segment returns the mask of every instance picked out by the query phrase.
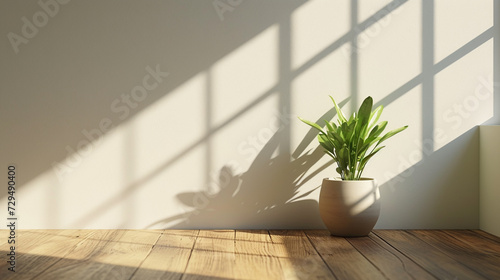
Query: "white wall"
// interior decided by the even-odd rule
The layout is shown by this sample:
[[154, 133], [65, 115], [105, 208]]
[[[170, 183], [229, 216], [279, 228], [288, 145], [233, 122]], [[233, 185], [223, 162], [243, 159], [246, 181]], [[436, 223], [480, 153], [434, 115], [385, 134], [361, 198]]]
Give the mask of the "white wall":
[[[389, 121], [389, 129], [409, 124], [408, 130], [388, 141], [388, 147], [369, 164], [364, 175], [376, 177], [381, 186], [383, 208], [377, 228], [477, 228], [479, 224], [478, 185], [479, 181], [477, 124], [498, 123], [500, 119], [498, 98], [493, 101], [493, 73], [498, 78], [498, 55], [494, 55], [494, 36], [499, 36], [498, 5], [494, 25], [493, 1], [360, 1], [70, 1], [0, 1], [0, 94], [1, 165], [6, 175], [8, 164], [15, 164], [17, 171], [17, 214], [20, 228], [321, 228], [317, 209], [318, 187], [323, 177], [334, 176], [335, 169], [318, 148], [313, 131], [298, 121], [297, 115], [312, 120], [333, 117], [328, 94], [332, 94], [348, 113], [369, 95], [386, 108], [382, 118]], [[1, 210], [7, 205], [7, 187], [0, 192]]]
[[496, 125], [492, 126], [480, 126], [480, 195], [480, 229], [496, 235], [500, 237], [500, 222], [498, 218], [498, 213], [500, 213], [500, 204], [498, 204], [498, 199], [500, 196], [500, 187], [499, 183], [500, 177], [500, 173], [498, 173], [498, 167], [500, 164], [500, 126]]

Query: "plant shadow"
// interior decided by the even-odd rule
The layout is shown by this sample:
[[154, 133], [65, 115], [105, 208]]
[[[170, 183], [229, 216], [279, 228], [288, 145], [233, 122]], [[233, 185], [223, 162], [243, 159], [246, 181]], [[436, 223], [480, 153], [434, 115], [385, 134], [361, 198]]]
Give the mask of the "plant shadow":
[[[276, 133], [260, 152], [247, 171], [239, 174], [233, 167], [226, 165], [220, 169], [216, 192], [207, 189], [197, 192], [185, 192], [177, 195], [178, 201], [184, 206], [192, 209], [183, 214], [174, 216], [154, 223], [148, 227], [169, 224], [168, 228], [188, 228], [196, 225], [197, 228], [228, 228], [229, 226], [239, 228], [288, 228], [292, 225], [301, 224], [305, 228], [317, 228], [321, 224], [317, 201], [313, 199], [300, 200], [315, 191], [319, 186], [299, 196], [299, 188], [316, 174], [327, 166], [324, 166], [307, 176], [305, 175], [322, 156], [323, 152], [318, 148], [290, 161], [291, 155], [284, 155], [272, 156], [279, 143]], [[293, 221], [289, 217], [294, 217]]]
[[[243, 229], [285, 229], [296, 228], [299, 223], [301, 229], [313, 229], [324, 228], [319, 213], [318, 199], [312, 199], [308, 196], [320, 188], [321, 181], [317, 181], [317, 186], [305, 191], [299, 191], [306, 183], [311, 185], [310, 180], [315, 178], [322, 171], [331, 166], [334, 160], [318, 163], [325, 153], [319, 145], [314, 149], [306, 151], [307, 147], [316, 139], [316, 131], [311, 127], [295, 150], [289, 153], [283, 153], [280, 147], [286, 139], [286, 129], [279, 129], [261, 149], [246, 171], [241, 171], [229, 165], [223, 166], [219, 171], [218, 183], [197, 192], [185, 192], [177, 194], [177, 199], [187, 211], [181, 214], [165, 218], [151, 224], [146, 228], [160, 228], [183, 229], [189, 228], [208, 229], [236, 228]], [[316, 121], [320, 126], [324, 126], [323, 120], [331, 120], [335, 114], [333, 107]], [[345, 99], [340, 105], [345, 105], [349, 99]]]

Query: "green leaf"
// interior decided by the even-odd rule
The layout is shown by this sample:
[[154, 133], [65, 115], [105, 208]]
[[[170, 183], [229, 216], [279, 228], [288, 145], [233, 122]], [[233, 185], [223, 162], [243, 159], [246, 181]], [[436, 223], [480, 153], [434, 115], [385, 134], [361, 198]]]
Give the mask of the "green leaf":
[[336, 170], [338, 174], [342, 175], [342, 169], [339, 167], [337, 167]]
[[354, 112], [350, 117], [348, 121], [346, 122], [351, 123], [356, 117], [356, 113]]
[[345, 143], [341, 136], [338, 133], [328, 132], [328, 136], [331, 138], [332, 142], [333, 143], [336, 150], [338, 150], [343, 147]]
[[338, 160], [339, 158], [339, 167], [342, 167], [340, 168], [345, 169], [348, 165], [348, 151], [345, 146], [338, 150], [337, 155]]
[[317, 124], [310, 121], [305, 120], [299, 117], [299, 121], [300, 120], [305, 123], [314, 128], [315, 128], [321, 132], [321, 133], [326, 134], [323, 130], [322, 127], [321, 127]]
[[384, 108], [382, 105], [380, 105], [370, 114], [370, 118], [368, 130], [372, 129], [377, 123], [378, 120]]
[[383, 147], [379, 147], [374, 150], [367, 156], [362, 159], [361, 159], [359, 167], [359, 176], [361, 176], [361, 174], [363, 171], [368, 161], [378, 152], [383, 148], [386, 146], [381, 146]]
[[366, 141], [372, 141], [378, 137], [385, 129], [386, 126], [388, 122], [387, 121], [383, 121], [376, 125], [371, 131], [367, 139], [369, 139]]
[[337, 157], [331, 152], [325, 149], [325, 153], [327, 154], [335, 160], [333, 161], [337, 161]]
[[[348, 144], [349, 146], [352, 142], [352, 138], [354, 134], [355, 130], [355, 126], [356, 124], [357, 123], [353, 122], [349, 124], [344, 123], [343, 126], [345, 138], [345, 140]], [[345, 124], [345, 129], [344, 127]]]
[[338, 118], [340, 122], [345, 122], [347, 121], [341, 109], [340, 109], [335, 101], [331, 95], [330, 97], [334, 104], [335, 108], [337, 112]]
[[359, 137], [358, 142], [356, 146], [356, 160], [360, 159], [359, 158], [359, 155], [363, 152], [362, 150], [364, 146], [364, 141], [361, 137], [360, 139]]
[[376, 146], [377, 146], [384, 141], [398, 133], [404, 130], [409, 126], [408, 125], [395, 129], [389, 132], [382, 137], [381, 138], [378, 142]]
[[343, 147], [340, 152], [341, 153], [343, 158], [344, 158], [345, 164], [346, 162], [345, 166], [346, 174], [348, 170], [347, 167], [351, 165], [350, 164], [349, 149], [347, 147]]
[[333, 123], [328, 122], [330, 121], [324, 120], [325, 123], [327, 127], [328, 131], [333, 132], [337, 131], [336, 130], [336, 125]]
[[361, 165], [367, 164], [365, 163], [372, 157], [379, 151], [386, 146], [382, 146], [380, 147], [379, 147], [375, 149], [367, 156], [363, 158], [360, 162]]
[[330, 96], [338, 116], [336, 122], [325, 120], [326, 128], [316, 123], [299, 118], [303, 122], [316, 129], [320, 132], [317, 138], [319, 143], [327, 154], [336, 162], [337, 166], [336, 170], [340, 175], [343, 180], [359, 180], [368, 161], [384, 147], [378, 147], [382, 142], [407, 128], [406, 126], [393, 130], [383, 135], [383, 133], [387, 125], [387, 120], [377, 123], [384, 108], [382, 104], [373, 111], [373, 99], [369, 96], [365, 99], [357, 111], [352, 113], [348, 120], [344, 115], [332, 96]]
[[357, 133], [359, 136], [364, 138], [364, 136], [366, 132], [370, 118], [373, 102], [373, 100], [369, 95], [363, 102], [358, 111], [358, 113], [359, 125], [357, 129]]
[[323, 134], [319, 134], [318, 137], [318, 141], [323, 148], [328, 151], [333, 152], [334, 148], [333, 144], [327, 136]]

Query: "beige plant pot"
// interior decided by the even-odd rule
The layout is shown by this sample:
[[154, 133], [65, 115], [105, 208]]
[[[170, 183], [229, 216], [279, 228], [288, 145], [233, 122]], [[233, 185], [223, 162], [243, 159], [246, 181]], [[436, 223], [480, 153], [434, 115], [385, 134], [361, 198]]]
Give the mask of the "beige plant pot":
[[324, 178], [322, 184], [319, 202], [320, 215], [324, 223], [332, 235], [341, 236], [365, 236], [369, 234], [377, 222], [380, 212], [380, 195], [378, 187], [375, 180], [371, 178], [361, 178], [361, 180], [354, 181], [348, 180], [344, 181], [339, 178]]

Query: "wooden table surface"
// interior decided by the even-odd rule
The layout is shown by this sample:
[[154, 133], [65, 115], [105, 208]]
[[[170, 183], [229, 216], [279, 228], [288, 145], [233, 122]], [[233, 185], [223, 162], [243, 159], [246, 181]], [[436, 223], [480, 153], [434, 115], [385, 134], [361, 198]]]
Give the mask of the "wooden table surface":
[[500, 238], [478, 230], [376, 230], [367, 237], [350, 238], [332, 237], [324, 230], [17, 230], [15, 247], [16, 261], [15, 272], [8, 271], [10, 249], [7, 230], [0, 230], [0, 279], [399, 279], [500, 279]]

